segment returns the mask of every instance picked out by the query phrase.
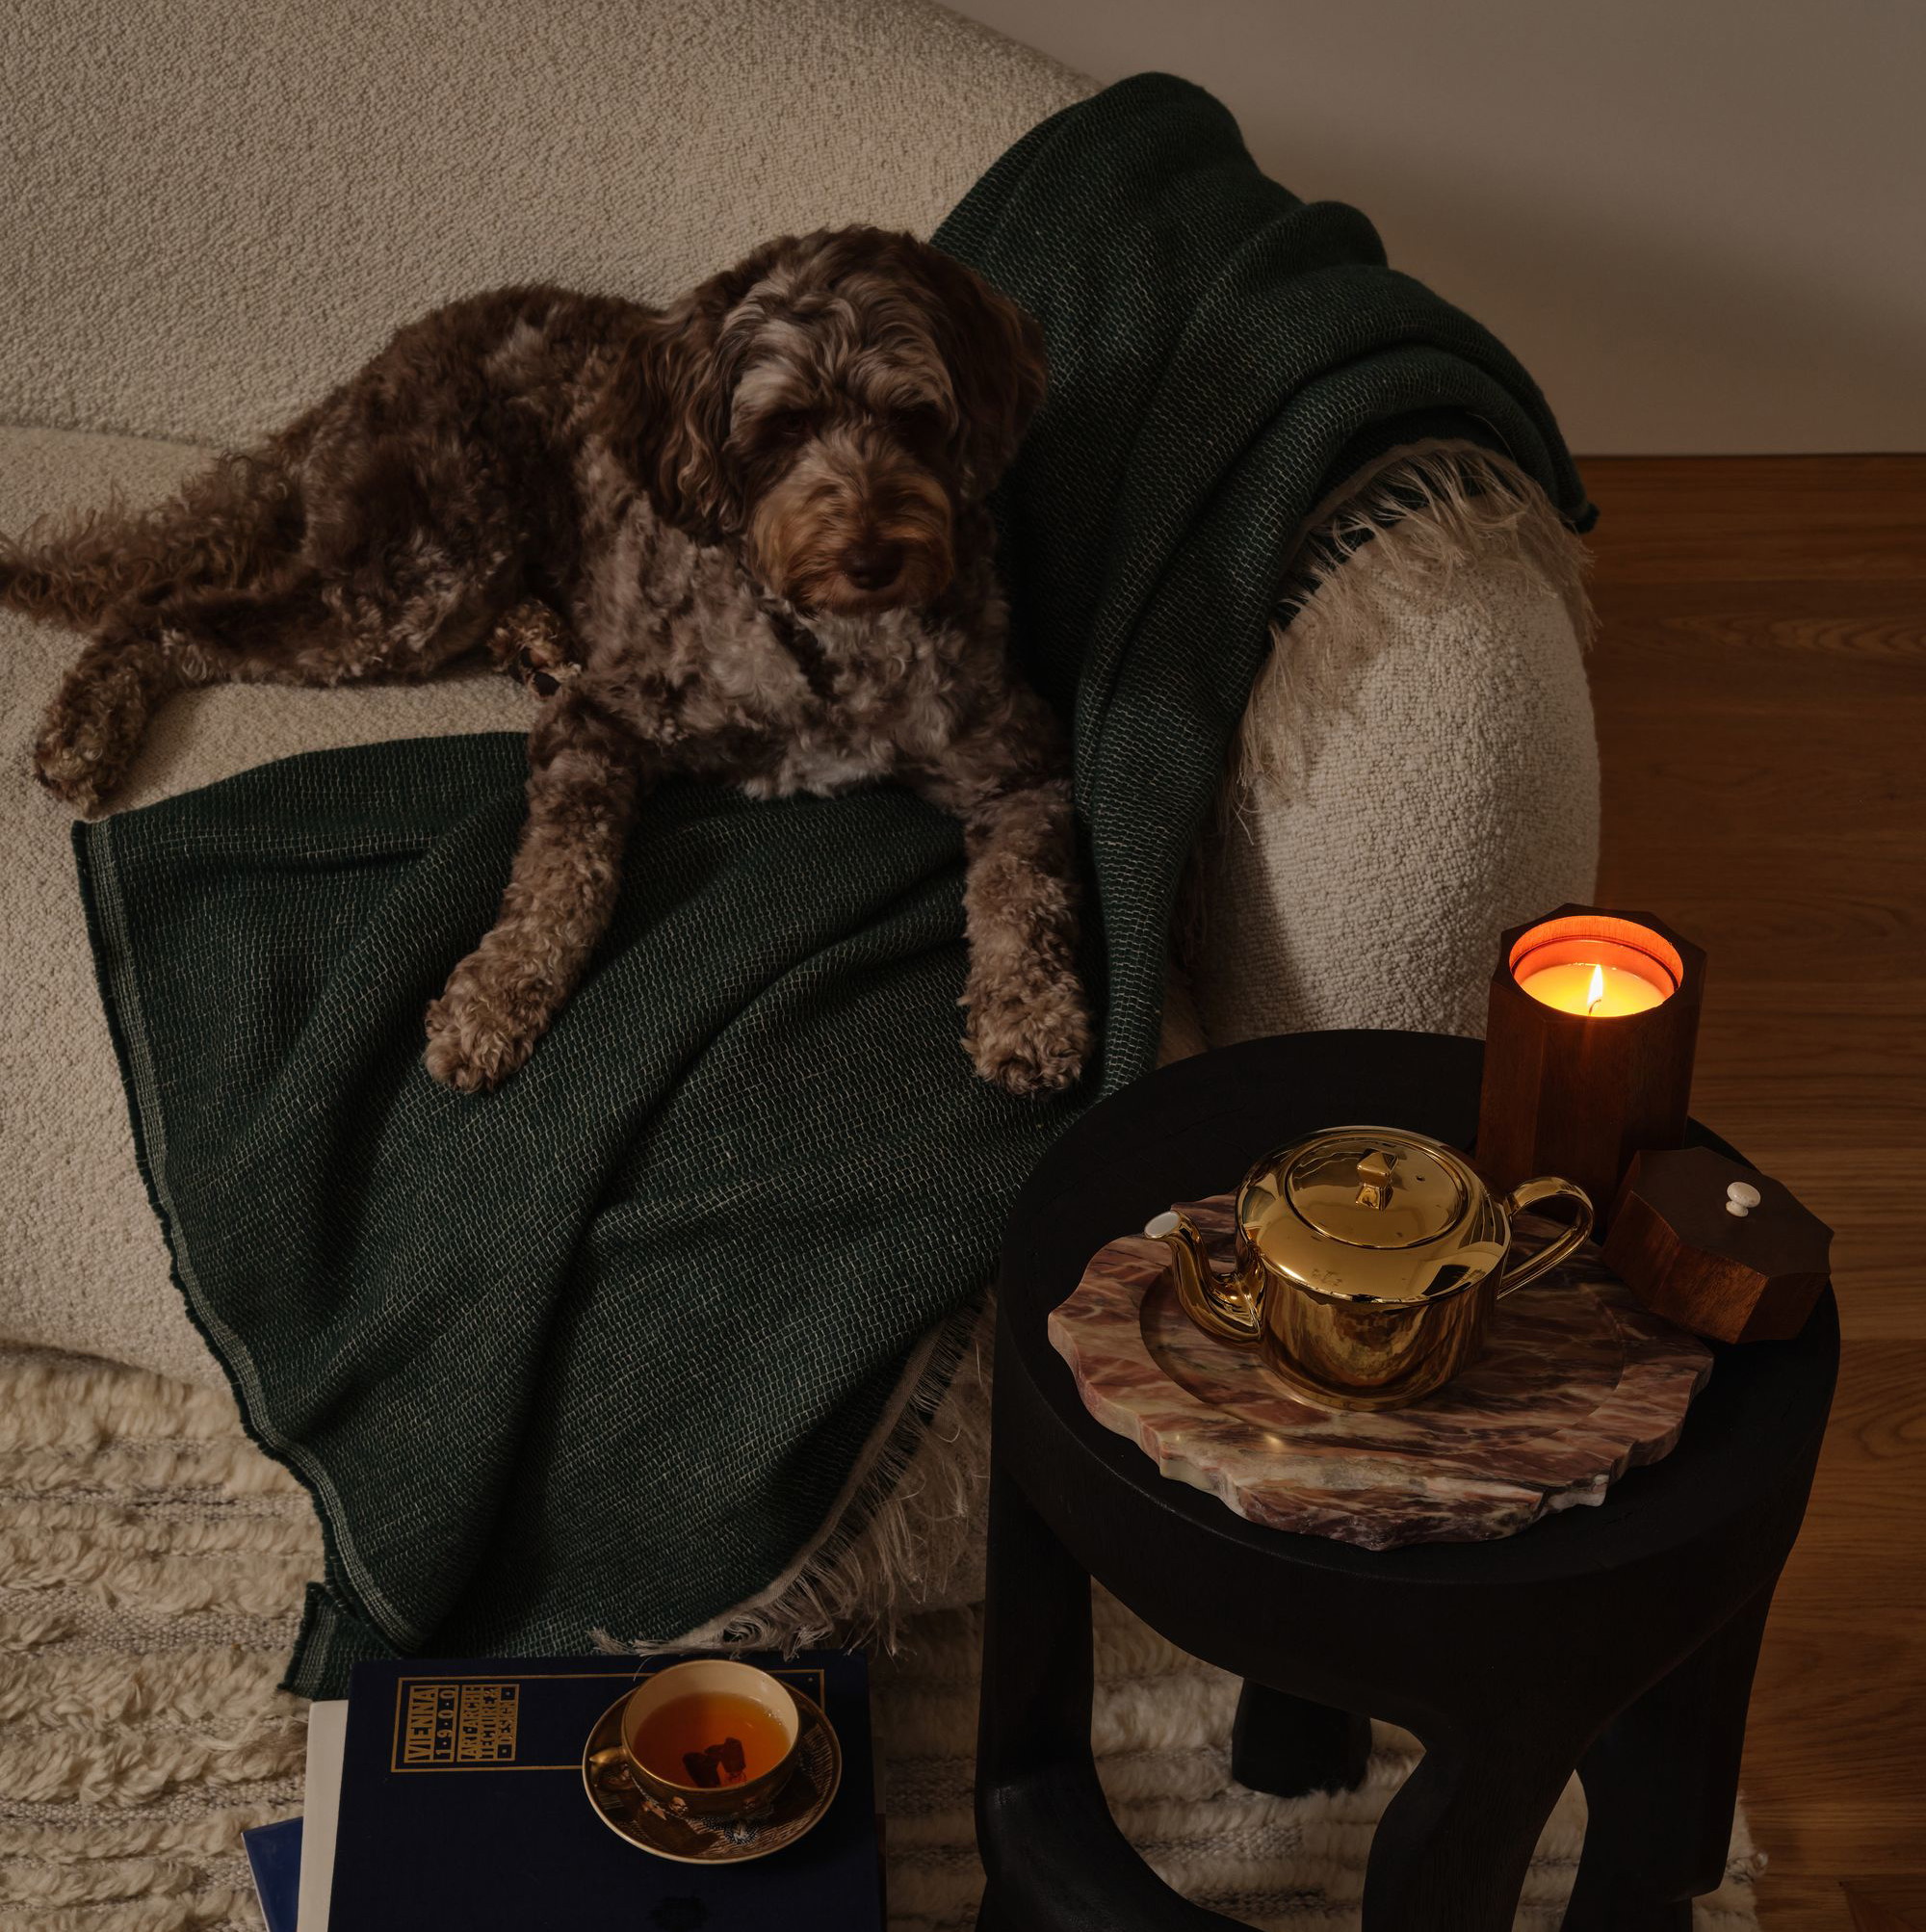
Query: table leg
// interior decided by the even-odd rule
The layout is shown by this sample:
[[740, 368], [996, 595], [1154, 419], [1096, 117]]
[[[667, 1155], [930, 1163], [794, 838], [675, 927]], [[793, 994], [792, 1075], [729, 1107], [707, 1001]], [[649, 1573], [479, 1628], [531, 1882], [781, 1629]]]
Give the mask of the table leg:
[[1589, 1820], [1581, 1866], [1563, 1924], [1564, 1932], [1690, 1932], [1693, 1898], [1719, 1887], [1729, 1850], [1751, 1685], [1774, 1587], [1770, 1583], [1694, 1653], [1614, 1719], [1578, 1765], [1588, 1801]]
[[1510, 1932], [1534, 1845], [1572, 1771], [1580, 1743], [1562, 1745], [1543, 1733], [1494, 1733], [1427, 1740], [1424, 1756], [1388, 1806], [1371, 1843], [1364, 1898], [1363, 1932]]
[[1239, 1697], [1233, 1732], [1231, 1765], [1235, 1779], [1248, 1788], [1290, 1799], [1317, 1792], [1354, 1789], [1362, 1782], [1371, 1751], [1369, 1719], [1306, 1700], [1247, 1679]]
[[978, 1846], [988, 1882], [978, 1932], [1230, 1932], [1238, 1922], [1192, 1905], [1168, 1889], [1142, 1862], [1111, 1816], [1095, 1772], [1090, 1737], [1093, 1663], [1088, 1578], [1062, 1548], [1013, 1480], [993, 1466], [976, 1803]]

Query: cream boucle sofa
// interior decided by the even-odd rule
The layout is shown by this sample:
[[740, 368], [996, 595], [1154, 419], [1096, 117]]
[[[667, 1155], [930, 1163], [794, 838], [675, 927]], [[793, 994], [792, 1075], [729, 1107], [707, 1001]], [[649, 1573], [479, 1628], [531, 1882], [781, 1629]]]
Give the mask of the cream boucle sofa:
[[[205, 0], [79, 0], [13, 13], [1, 111], [11, 183], [0, 208], [0, 529], [121, 489], [153, 498], [216, 446], [254, 437], [360, 362], [401, 320], [459, 292], [546, 278], [664, 299], [773, 232], [861, 220], [928, 232], [1007, 144], [1094, 84], [918, 0], [569, 0], [235, 8]], [[1537, 908], [1589, 894], [1596, 841], [1596, 762], [1564, 544], [1542, 504], [1491, 496], [1453, 499], [1355, 553], [1293, 618], [1259, 692], [1200, 876], [1196, 1002], [1210, 1039], [1333, 1024], [1476, 1028], [1496, 931]], [[142, 1186], [87, 948], [64, 814], [27, 777], [33, 724], [75, 641], [0, 615], [0, 818], [8, 858], [0, 883], [0, 1338], [79, 1348], [218, 1387], [221, 1376], [181, 1311]], [[216, 689], [174, 701], [118, 805], [147, 802], [287, 752], [395, 736], [526, 726], [525, 697], [505, 680], [467, 676], [419, 690]]]

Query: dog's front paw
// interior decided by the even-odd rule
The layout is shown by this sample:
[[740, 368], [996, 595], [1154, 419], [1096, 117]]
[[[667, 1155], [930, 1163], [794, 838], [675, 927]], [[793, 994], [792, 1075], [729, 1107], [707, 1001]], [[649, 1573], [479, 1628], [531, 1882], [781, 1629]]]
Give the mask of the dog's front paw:
[[1010, 984], [973, 986], [963, 1002], [970, 1012], [964, 1042], [979, 1076], [1021, 1097], [1057, 1091], [1073, 1084], [1081, 1072], [1090, 1049], [1091, 1028], [1082, 987], [1073, 973], [1051, 976], [1038, 972]]
[[575, 656], [572, 636], [557, 613], [535, 600], [525, 600], [504, 614], [487, 645], [496, 663], [539, 696], [550, 697], [580, 676], [582, 666]]
[[456, 970], [443, 995], [427, 1008], [425, 1065], [433, 1079], [459, 1091], [471, 1093], [495, 1090], [526, 1062], [552, 1019], [553, 1005], [538, 983], [507, 979], [477, 968], [472, 960]]

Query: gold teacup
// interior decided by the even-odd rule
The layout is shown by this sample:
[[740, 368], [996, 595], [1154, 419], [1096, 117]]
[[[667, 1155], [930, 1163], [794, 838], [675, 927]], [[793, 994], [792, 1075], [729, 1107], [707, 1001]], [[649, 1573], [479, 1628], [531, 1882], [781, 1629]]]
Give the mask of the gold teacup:
[[801, 1730], [800, 1710], [782, 1682], [753, 1666], [725, 1659], [696, 1658], [664, 1668], [638, 1683], [624, 1702], [619, 1720], [620, 1746], [597, 1753], [588, 1765], [591, 1780], [605, 1790], [638, 1793], [675, 1815], [717, 1820], [751, 1817], [769, 1809], [794, 1770]]

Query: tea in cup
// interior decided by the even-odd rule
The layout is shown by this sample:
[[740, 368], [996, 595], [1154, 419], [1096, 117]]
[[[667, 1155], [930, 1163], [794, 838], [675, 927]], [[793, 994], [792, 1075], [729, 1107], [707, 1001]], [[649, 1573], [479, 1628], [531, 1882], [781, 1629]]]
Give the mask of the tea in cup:
[[619, 1787], [632, 1784], [662, 1807], [695, 1817], [739, 1817], [762, 1812], [773, 1803], [794, 1768], [802, 1723], [797, 1704], [780, 1681], [752, 1666], [729, 1660], [704, 1658], [670, 1665], [640, 1682], [624, 1702], [619, 1720], [620, 1749], [600, 1754], [608, 1762], [594, 1766], [598, 1781]]

